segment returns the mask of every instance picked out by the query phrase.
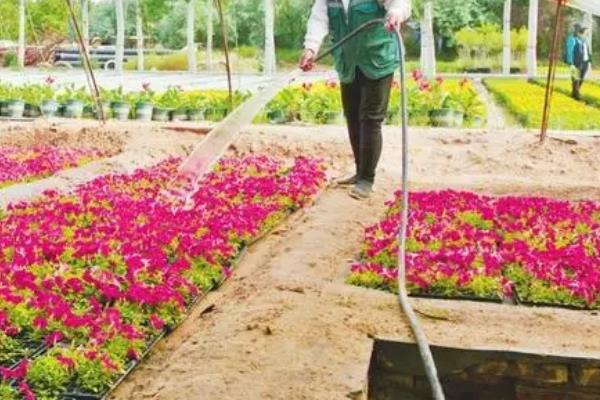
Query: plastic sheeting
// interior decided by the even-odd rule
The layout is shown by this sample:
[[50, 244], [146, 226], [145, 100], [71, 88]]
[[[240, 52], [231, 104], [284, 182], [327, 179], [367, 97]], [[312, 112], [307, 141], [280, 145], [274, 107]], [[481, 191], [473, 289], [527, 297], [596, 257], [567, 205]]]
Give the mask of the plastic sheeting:
[[568, 0], [567, 5], [572, 7], [577, 8], [583, 11], [591, 13], [595, 15], [600, 15], [600, 0]]

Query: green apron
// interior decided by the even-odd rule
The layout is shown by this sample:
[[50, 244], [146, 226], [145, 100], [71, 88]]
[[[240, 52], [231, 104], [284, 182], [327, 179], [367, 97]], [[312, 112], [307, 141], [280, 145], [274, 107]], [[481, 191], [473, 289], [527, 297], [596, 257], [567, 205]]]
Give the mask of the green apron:
[[[380, 79], [393, 73], [398, 66], [399, 56], [398, 44], [393, 34], [387, 31], [383, 24], [371, 28], [359, 34], [333, 53], [336, 68], [341, 82], [345, 84], [353, 82], [355, 78], [356, 68], [360, 69], [368, 79]], [[377, 0], [351, 0], [347, 13], [341, 0], [327, 0], [328, 10], [330, 38], [335, 43], [361, 25], [374, 19], [386, 17], [386, 11]]]

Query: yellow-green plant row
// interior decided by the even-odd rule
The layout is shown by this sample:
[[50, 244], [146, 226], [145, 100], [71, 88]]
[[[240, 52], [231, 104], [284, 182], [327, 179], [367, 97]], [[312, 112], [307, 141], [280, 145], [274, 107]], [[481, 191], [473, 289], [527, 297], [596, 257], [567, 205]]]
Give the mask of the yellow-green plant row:
[[[581, 90], [581, 97], [582, 101], [588, 104], [596, 107], [600, 107], [600, 86], [595, 84], [592, 82], [585, 82]], [[572, 92], [572, 85], [571, 80], [560, 79], [555, 81], [555, 91], [566, 95], [570, 96]], [[546, 82], [544, 80], [537, 79], [532, 82], [541, 86], [545, 86]]]
[[[487, 79], [483, 82], [493, 94], [497, 100], [501, 104], [526, 127], [535, 128], [541, 125], [545, 92], [543, 87], [523, 80], [515, 79]], [[561, 93], [553, 93], [552, 110], [549, 123], [550, 129], [581, 130], [600, 129], [600, 110], [577, 101]]]

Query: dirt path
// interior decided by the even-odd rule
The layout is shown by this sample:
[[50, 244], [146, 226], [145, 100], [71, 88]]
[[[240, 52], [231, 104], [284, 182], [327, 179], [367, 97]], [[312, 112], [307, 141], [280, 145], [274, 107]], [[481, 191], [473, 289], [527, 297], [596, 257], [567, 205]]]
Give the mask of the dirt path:
[[[113, 394], [112, 399], [225, 399], [345, 399], [349, 393], [361, 389], [365, 381], [373, 336], [409, 339], [410, 335], [393, 295], [349, 286], [344, 283], [349, 263], [359, 252], [364, 225], [377, 221], [384, 209], [384, 202], [398, 186], [400, 173], [400, 140], [396, 127], [385, 130], [385, 147], [376, 195], [368, 201], [360, 202], [350, 199], [344, 190], [332, 188], [326, 191], [314, 206], [292, 217], [284, 226], [251, 249], [230, 281], [200, 304], [185, 323], [158, 346], [145, 361]], [[492, 193], [535, 193], [573, 199], [586, 198], [600, 200], [600, 140], [581, 136], [571, 139], [551, 140], [540, 148], [534, 135], [522, 132], [449, 131], [413, 129], [411, 133], [410, 163], [412, 188], [449, 188], [477, 190]], [[432, 342], [439, 345], [538, 351], [560, 355], [600, 356], [600, 341], [592, 339], [600, 329], [600, 317], [591, 313], [552, 309], [542, 309], [453, 301], [414, 300], [415, 307], [424, 314], [437, 315], [442, 319], [422, 318], [425, 329]], [[302, 154], [327, 158], [333, 176], [350, 165], [346, 135], [342, 127], [295, 127], [257, 126], [242, 137], [231, 152], [262, 152], [285, 157]], [[112, 128], [124, 141], [123, 164], [131, 167], [139, 164], [141, 156], [150, 154], [148, 162], [169, 154], [185, 154], [198, 139], [195, 135], [169, 132], [135, 124]], [[62, 189], [70, 186], [61, 181]]]

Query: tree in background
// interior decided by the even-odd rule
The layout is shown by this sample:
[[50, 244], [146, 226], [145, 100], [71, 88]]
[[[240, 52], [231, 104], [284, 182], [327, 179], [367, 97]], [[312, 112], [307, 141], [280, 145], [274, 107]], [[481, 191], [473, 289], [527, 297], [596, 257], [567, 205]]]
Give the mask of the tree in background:
[[188, 72], [195, 73], [197, 70], [197, 64], [196, 57], [197, 51], [195, 41], [195, 29], [196, 9], [195, 11], [196, 4], [196, 0], [187, 0], [187, 9], [186, 16], [187, 14], [186, 22], [187, 52]]
[[115, 71], [118, 73], [122, 72], [123, 68], [124, 55], [125, 35], [125, 18], [124, 11], [123, 0], [114, 0], [115, 7], [116, 25], [116, 32], [115, 55]]
[[264, 0], [264, 21], [265, 30], [264, 53], [264, 73], [268, 75], [273, 74], [276, 68], [275, 43], [274, 31], [275, 29], [274, 25], [275, 23], [273, 0]]
[[23, 69], [25, 64], [25, 0], [19, 0], [18, 17], [19, 24], [18, 27], [18, 34], [17, 57], [17, 65], [19, 69]]

